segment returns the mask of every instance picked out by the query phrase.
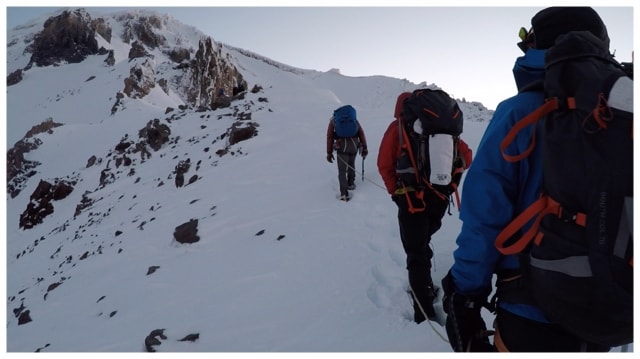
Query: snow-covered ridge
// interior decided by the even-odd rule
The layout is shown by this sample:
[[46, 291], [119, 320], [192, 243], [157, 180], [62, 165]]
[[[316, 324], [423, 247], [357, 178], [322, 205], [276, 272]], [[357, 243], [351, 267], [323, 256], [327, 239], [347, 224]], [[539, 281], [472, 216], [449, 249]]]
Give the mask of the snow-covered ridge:
[[[389, 77], [346, 77], [338, 73], [299, 69], [229, 45], [219, 45], [211, 38], [162, 14], [144, 26], [130, 19], [150, 18], [147, 13], [134, 12], [102, 17], [111, 30], [111, 36], [96, 34], [96, 40], [108, 53], [89, 54], [80, 62], [26, 68], [32, 57], [29, 49], [47, 19], [36, 26], [9, 29], [8, 75], [22, 68], [23, 78], [7, 88], [7, 142], [15, 167], [30, 164], [20, 175], [18, 194], [7, 196], [7, 351], [12, 352], [140, 352], [149, 350], [183, 352], [330, 352], [379, 351], [390, 352], [449, 351], [449, 346], [431, 328], [412, 324], [406, 289], [406, 275], [393, 204], [382, 187], [375, 163], [380, 139], [390, 121], [398, 93], [425, 86]], [[357, 109], [369, 143], [369, 157], [358, 164], [358, 190], [347, 205], [336, 200], [337, 182], [335, 165], [324, 161], [324, 144], [329, 115], [340, 103], [350, 103]], [[459, 219], [449, 215], [433, 242], [437, 258], [435, 281], [446, 272]], [[460, 102], [466, 119], [463, 136], [474, 150], [492, 114], [475, 102]], [[222, 103], [189, 102], [187, 88], [203, 94], [219, 88], [203, 81], [203, 75], [224, 79], [229, 97]], [[143, 26], [127, 43], [122, 36], [136, 24]], [[139, 36], [148, 30], [165, 42], [145, 41]], [[190, 59], [175, 61], [175, 49], [186, 49]], [[231, 97], [239, 75], [245, 82], [244, 90]], [[28, 138], [20, 151], [11, 151], [23, 138]], [[127, 82], [137, 91], [125, 92]], [[112, 50], [114, 63], [107, 63]]]

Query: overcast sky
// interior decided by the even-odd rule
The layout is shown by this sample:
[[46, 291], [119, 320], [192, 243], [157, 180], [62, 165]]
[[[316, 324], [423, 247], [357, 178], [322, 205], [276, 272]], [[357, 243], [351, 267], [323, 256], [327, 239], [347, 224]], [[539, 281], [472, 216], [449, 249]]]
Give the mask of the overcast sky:
[[[169, 14], [181, 22], [194, 26], [217, 41], [252, 51], [291, 66], [322, 71], [338, 68], [345, 76], [361, 76], [382, 75], [406, 79], [417, 84], [424, 81], [438, 85], [456, 97], [481, 102], [492, 109], [503, 99], [516, 93], [511, 72], [515, 59], [523, 54], [516, 46], [519, 27], [530, 27], [530, 18], [546, 5], [510, 7], [498, 6], [499, 2], [479, 2], [493, 6], [476, 7], [464, 6], [465, 2], [428, 2], [432, 4], [459, 4], [453, 7], [411, 7], [405, 5], [425, 3], [417, 1], [344, 1], [302, 2], [324, 6], [287, 6], [300, 2], [248, 1], [237, 0], [232, 2], [213, 1], [208, 3], [216, 7], [153, 7], [156, 11]], [[633, 44], [633, 10], [630, 0], [605, 3], [616, 7], [594, 6], [607, 25], [611, 39], [611, 50], [619, 61], [631, 61]], [[23, 24], [35, 18], [54, 12], [60, 7], [22, 7], [26, 2], [10, 0], [6, 9], [7, 28]], [[101, 2], [85, 2], [78, 4], [68, 3], [70, 7], [105, 5]], [[149, 2], [126, 2], [138, 8], [148, 8]], [[359, 7], [335, 6], [335, 4], [368, 4], [379, 6]], [[118, 11], [123, 7], [100, 8], [105, 12]], [[178, 3], [158, 1], [152, 5], [174, 5]], [[254, 5], [263, 3], [269, 5], [261, 8]], [[189, 5], [189, 1], [179, 3]]]

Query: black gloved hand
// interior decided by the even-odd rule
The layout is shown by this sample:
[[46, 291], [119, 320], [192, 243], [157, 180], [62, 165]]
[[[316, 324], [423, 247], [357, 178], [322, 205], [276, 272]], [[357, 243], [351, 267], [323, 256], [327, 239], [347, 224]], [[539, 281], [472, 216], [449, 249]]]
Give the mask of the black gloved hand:
[[361, 151], [361, 155], [363, 158], [363, 159], [367, 157], [368, 153], [368, 149], [365, 147], [363, 147]]
[[326, 158], [329, 163], [333, 163], [334, 157], [332, 153], [327, 153], [327, 157]]
[[447, 314], [446, 325], [446, 329], [450, 344], [452, 348], [455, 352], [488, 352], [495, 351], [488, 339], [488, 335], [492, 332], [487, 331], [486, 325], [480, 313], [482, 307], [486, 301], [486, 295], [473, 297], [460, 294], [455, 292], [450, 271], [442, 280], [442, 287], [444, 291], [443, 302], [443, 309]]

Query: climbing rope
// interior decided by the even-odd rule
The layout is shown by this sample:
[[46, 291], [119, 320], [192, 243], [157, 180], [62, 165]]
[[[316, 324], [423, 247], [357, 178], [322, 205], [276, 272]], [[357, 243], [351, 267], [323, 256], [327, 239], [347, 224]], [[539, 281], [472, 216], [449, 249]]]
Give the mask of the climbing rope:
[[[337, 156], [338, 160], [342, 161], [348, 168], [352, 169], [356, 173], [362, 176], [363, 179], [365, 179], [371, 183], [387, 192], [387, 188], [370, 179], [364, 175], [364, 167], [362, 172], [359, 171], [344, 160], [339, 156]], [[426, 319], [426, 321], [439, 338], [445, 342], [445, 343], [449, 343], [448, 339], [447, 339], [446, 335], [442, 334], [434, 325], [431, 320]], [[424, 311], [418, 302], [419, 305], [424, 315]], [[410, 290], [412, 294], [412, 296], [414, 291]]]
[[382, 189], [386, 192], [387, 192], [387, 188], [374, 181], [365, 176], [363, 171], [361, 172], [359, 171], [344, 160], [339, 156], [337, 156], [338, 160], [342, 161], [343, 163], [347, 165], [348, 168], [354, 170], [355, 173], [361, 175], [364, 181], [364, 179], [365, 179], [376, 186], [381, 188]]

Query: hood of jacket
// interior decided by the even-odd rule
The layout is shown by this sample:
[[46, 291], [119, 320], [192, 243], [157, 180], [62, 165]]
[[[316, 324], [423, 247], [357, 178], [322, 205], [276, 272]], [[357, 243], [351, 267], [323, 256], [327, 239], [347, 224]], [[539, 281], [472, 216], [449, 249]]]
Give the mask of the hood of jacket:
[[401, 115], [403, 102], [407, 98], [413, 93], [409, 92], [403, 92], [398, 96], [395, 107], [394, 113], [394, 117], [395, 119], [399, 119]]
[[546, 50], [530, 49], [524, 54], [526, 55], [517, 58], [513, 69], [513, 73], [518, 92], [528, 85], [537, 80], [543, 79], [545, 71], [545, 66], [544, 59]]

